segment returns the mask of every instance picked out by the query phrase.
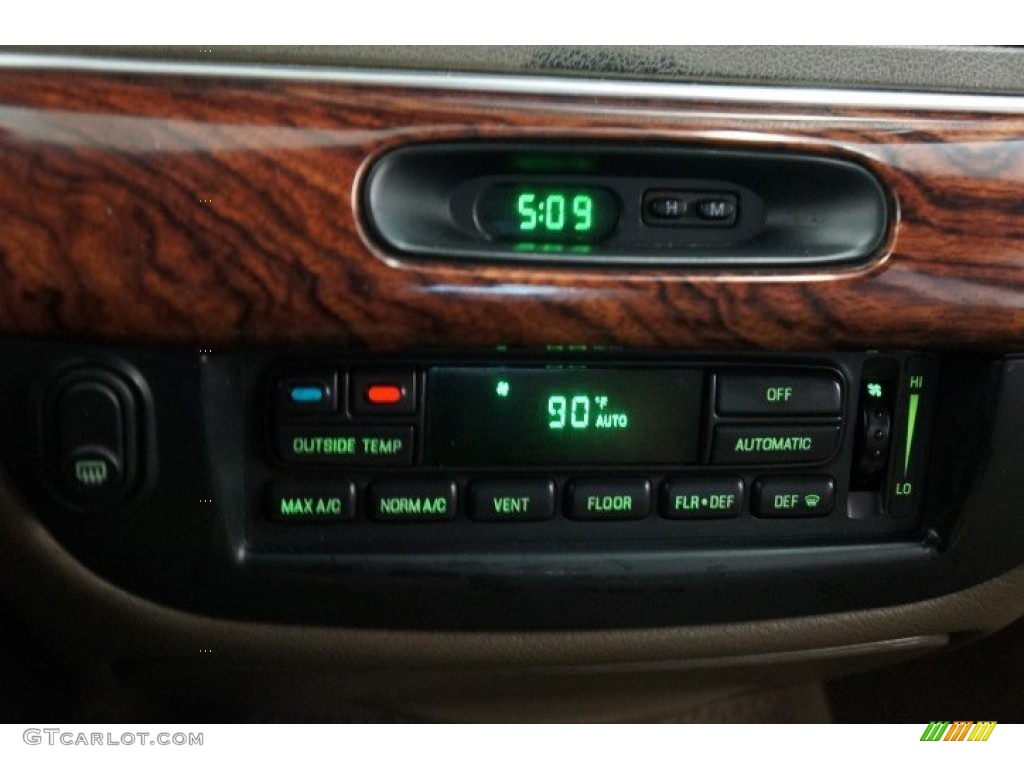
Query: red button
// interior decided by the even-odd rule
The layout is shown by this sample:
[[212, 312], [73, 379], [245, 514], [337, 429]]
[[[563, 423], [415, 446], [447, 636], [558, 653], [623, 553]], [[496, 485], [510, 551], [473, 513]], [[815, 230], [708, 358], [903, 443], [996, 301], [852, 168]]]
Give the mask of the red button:
[[401, 387], [394, 385], [386, 384], [370, 385], [366, 391], [365, 396], [367, 401], [374, 405], [392, 405], [401, 402], [404, 393]]

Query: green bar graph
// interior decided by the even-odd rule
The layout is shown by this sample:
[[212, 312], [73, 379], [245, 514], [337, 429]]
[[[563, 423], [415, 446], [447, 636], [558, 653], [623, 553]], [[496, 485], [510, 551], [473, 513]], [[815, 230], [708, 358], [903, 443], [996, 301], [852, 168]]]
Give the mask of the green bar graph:
[[906, 477], [909, 469], [909, 464], [912, 453], [913, 440], [915, 429], [918, 406], [920, 395], [912, 392], [909, 396], [909, 408], [905, 446], [904, 477]]

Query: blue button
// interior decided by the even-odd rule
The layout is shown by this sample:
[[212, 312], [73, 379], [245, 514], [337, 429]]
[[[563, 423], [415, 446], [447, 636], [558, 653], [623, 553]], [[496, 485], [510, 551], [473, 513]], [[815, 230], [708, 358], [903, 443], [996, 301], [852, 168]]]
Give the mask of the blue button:
[[321, 403], [325, 398], [325, 392], [321, 387], [307, 386], [296, 386], [291, 388], [290, 393], [290, 398], [294, 403], [309, 404]]
[[317, 371], [297, 372], [291, 375], [285, 375], [277, 381], [277, 400], [282, 412], [304, 417], [313, 414], [332, 413], [336, 411], [339, 384], [343, 393], [346, 387], [344, 374], [339, 376], [335, 371]]

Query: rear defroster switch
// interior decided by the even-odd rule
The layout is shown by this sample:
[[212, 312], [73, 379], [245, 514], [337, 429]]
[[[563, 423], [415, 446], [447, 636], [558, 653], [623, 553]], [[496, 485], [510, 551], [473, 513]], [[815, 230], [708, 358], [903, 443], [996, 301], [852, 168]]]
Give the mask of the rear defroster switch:
[[43, 404], [43, 441], [47, 477], [62, 500], [81, 507], [104, 506], [123, 499], [134, 490], [141, 468], [140, 404], [129, 382], [113, 371], [95, 367], [79, 367], [66, 372], [52, 383]]

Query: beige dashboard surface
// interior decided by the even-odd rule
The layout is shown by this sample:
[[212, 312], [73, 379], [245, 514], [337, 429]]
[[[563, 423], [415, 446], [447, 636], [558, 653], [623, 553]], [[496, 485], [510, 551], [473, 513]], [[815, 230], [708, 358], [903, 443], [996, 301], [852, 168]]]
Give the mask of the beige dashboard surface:
[[1024, 566], [962, 592], [922, 602], [873, 610], [779, 620], [700, 626], [594, 631], [521, 632], [507, 633], [401, 631], [244, 623], [189, 614], [143, 600], [95, 576], [63, 549], [4, 483], [0, 487], [0, 589], [53, 653], [75, 668], [88, 669], [127, 659], [198, 660], [201, 649], [210, 649], [218, 662], [360, 669], [456, 669], [595, 667], [610, 665], [663, 665], [874, 644], [909, 638], [992, 632], [1024, 614]]

